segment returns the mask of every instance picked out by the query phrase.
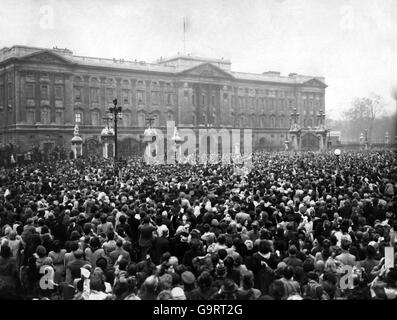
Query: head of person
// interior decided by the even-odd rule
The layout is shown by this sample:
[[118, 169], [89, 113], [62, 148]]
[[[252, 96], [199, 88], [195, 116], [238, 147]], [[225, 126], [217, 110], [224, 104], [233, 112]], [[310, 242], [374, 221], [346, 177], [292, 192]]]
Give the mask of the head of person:
[[289, 266], [286, 266], [283, 271], [283, 275], [285, 279], [291, 280], [294, 274], [294, 270], [293, 267]]
[[206, 291], [210, 289], [212, 285], [213, 280], [211, 274], [207, 271], [203, 271], [200, 275], [197, 280], [198, 287], [199, 287], [201, 291]]
[[5, 259], [10, 258], [12, 256], [12, 252], [10, 247], [6, 244], [3, 244], [1, 247], [0, 252], [0, 256]]
[[280, 280], [276, 280], [270, 285], [269, 290], [269, 295], [275, 299], [276, 300], [282, 300], [285, 294], [285, 288], [284, 283]]
[[342, 239], [341, 244], [342, 251], [343, 250], [348, 251], [350, 247], [351, 244], [349, 240], [345, 239]]
[[267, 254], [271, 252], [272, 250], [270, 242], [267, 240], [260, 240], [259, 245], [259, 252], [263, 254]]
[[254, 276], [252, 272], [253, 271], [249, 271], [245, 273], [242, 278], [242, 285], [243, 289], [248, 290], [252, 288], [253, 288], [254, 284]]

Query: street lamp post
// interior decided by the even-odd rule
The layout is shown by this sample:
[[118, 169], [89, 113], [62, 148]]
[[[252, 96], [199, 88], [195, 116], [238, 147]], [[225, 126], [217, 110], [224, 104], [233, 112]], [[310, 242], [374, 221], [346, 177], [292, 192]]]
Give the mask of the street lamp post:
[[365, 129], [364, 132], [364, 140], [365, 138], [364, 142], [365, 150], [368, 150], [368, 129]]
[[339, 159], [341, 152], [341, 150], [339, 149], [335, 149], [334, 153], [336, 157], [336, 163], [337, 173], [339, 173], [340, 169], [340, 164]]
[[114, 106], [109, 107], [109, 110], [110, 118], [113, 118], [114, 122], [114, 142], [115, 148], [114, 165], [115, 169], [117, 168], [118, 154], [118, 142], [117, 138], [118, 132], [118, 128], [117, 124], [120, 117], [120, 120], [122, 115], [121, 116], [122, 107], [120, 106], [117, 107], [117, 99], [115, 99], [114, 98], [113, 103]]
[[[396, 103], [396, 118], [397, 116], [397, 85], [396, 83], [392, 89], [392, 96]], [[396, 144], [397, 142], [397, 132], [395, 136]]]

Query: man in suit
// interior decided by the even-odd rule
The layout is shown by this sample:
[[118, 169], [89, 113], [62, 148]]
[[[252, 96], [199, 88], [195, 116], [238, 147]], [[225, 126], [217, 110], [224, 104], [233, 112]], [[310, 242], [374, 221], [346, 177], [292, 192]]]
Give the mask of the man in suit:
[[346, 240], [347, 239], [342, 239], [341, 244], [342, 252], [340, 255], [336, 256], [336, 260], [340, 262], [345, 265], [355, 266], [356, 264], [356, 257], [349, 252], [350, 245], [350, 241]]

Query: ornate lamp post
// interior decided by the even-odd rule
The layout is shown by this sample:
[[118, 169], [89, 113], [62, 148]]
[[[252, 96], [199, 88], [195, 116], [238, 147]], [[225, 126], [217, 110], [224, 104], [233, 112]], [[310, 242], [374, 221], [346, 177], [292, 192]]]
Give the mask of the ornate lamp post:
[[118, 130], [117, 123], [119, 122], [117, 121], [122, 119], [122, 113], [121, 115], [122, 108], [121, 106], [117, 106], [117, 99], [113, 99], [113, 104], [114, 106], [109, 107], [108, 114], [109, 114], [109, 118], [114, 121], [114, 145], [115, 149], [114, 158], [114, 165], [115, 169], [117, 168], [118, 154], [118, 142], [117, 138]]
[[361, 131], [359, 138], [360, 149], [363, 149], [364, 139], [364, 135]]
[[368, 138], [368, 129], [365, 129], [364, 132], [364, 146], [365, 150], [368, 150], [368, 143], [369, 145]]
[[172, 138], [172, 142], [173, 140], [175, 144], [175, 159], [179, 159], [176, 161], [179, 163], [181, 159], [181, 147], [182, 139], [179, 134], [176, 127], [174, 129], [174, 134]]
[[80, 156], [82, 156], [82, 138], [80, 137], [78, 125], [76, 124], [74, 128], [74, 136], [71, 140], [71, 144], [74, 157], [74, 159], [76, 159]]
[[385, 133], [385, 140], [384, 140], [386, 145], [388, 145], [390, 142], [389, 132], [387, 130]]
[[[111, 141], [114, 141], [114, 133], [113, 129], [109, 127], [109, 123], [110, 117], [104, 117], [104, 119], [106, 123], [105, 127], [101, 132], [101, 140], [103, 144], [103, 158], [107, 159], [109, 156], [109, 145], [111, 145]], [[112, 149], [112, 154], [113, 156], [114, 149]]]
[[293, 110], [293, 111], [291, 114], [291, 119], [293, 120], [291, 124], [290, 133], [292, 137], [292, 145], [295, 150], [297, 150], [299, 146], [299, 142], [298, 141], [300, 134], [300, 128], [297, 122], [297, 121], [299, 117], [299, 112], [298, 114], [297, 109], [296, 106]]
[[150, 163], [150, 161], [152, 158], [152, 151], [153, 153], [152, 147], [154, 143], [154, 139], [156, 135], [156, 130], [152, 129], [151, 125], [154, 120], [154, 117], [153, 119], [150, 115], [148, 116], [150, 117], [146, 118], [146, 122], [148, 122], [148, 128], [144, 130], [143, 137], [143, 141], [146, 145], [145, 155], [146, 161], [146, 163]]

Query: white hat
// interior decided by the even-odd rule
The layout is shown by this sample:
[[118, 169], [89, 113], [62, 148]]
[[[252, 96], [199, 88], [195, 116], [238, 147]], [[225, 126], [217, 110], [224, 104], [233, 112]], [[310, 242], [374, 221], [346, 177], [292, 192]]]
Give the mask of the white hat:
[[174, 300], [186, 300], [186, 297], [184, 291], [181, 287], [176, 287], [171, 290], [171, 294]]
[[159, 226], [157, 230], [158, 236], [161, 237], [164, 233], [168, 233], [169, 231], [168, 227], [167, 226], [163, 224], [164, 225]]

